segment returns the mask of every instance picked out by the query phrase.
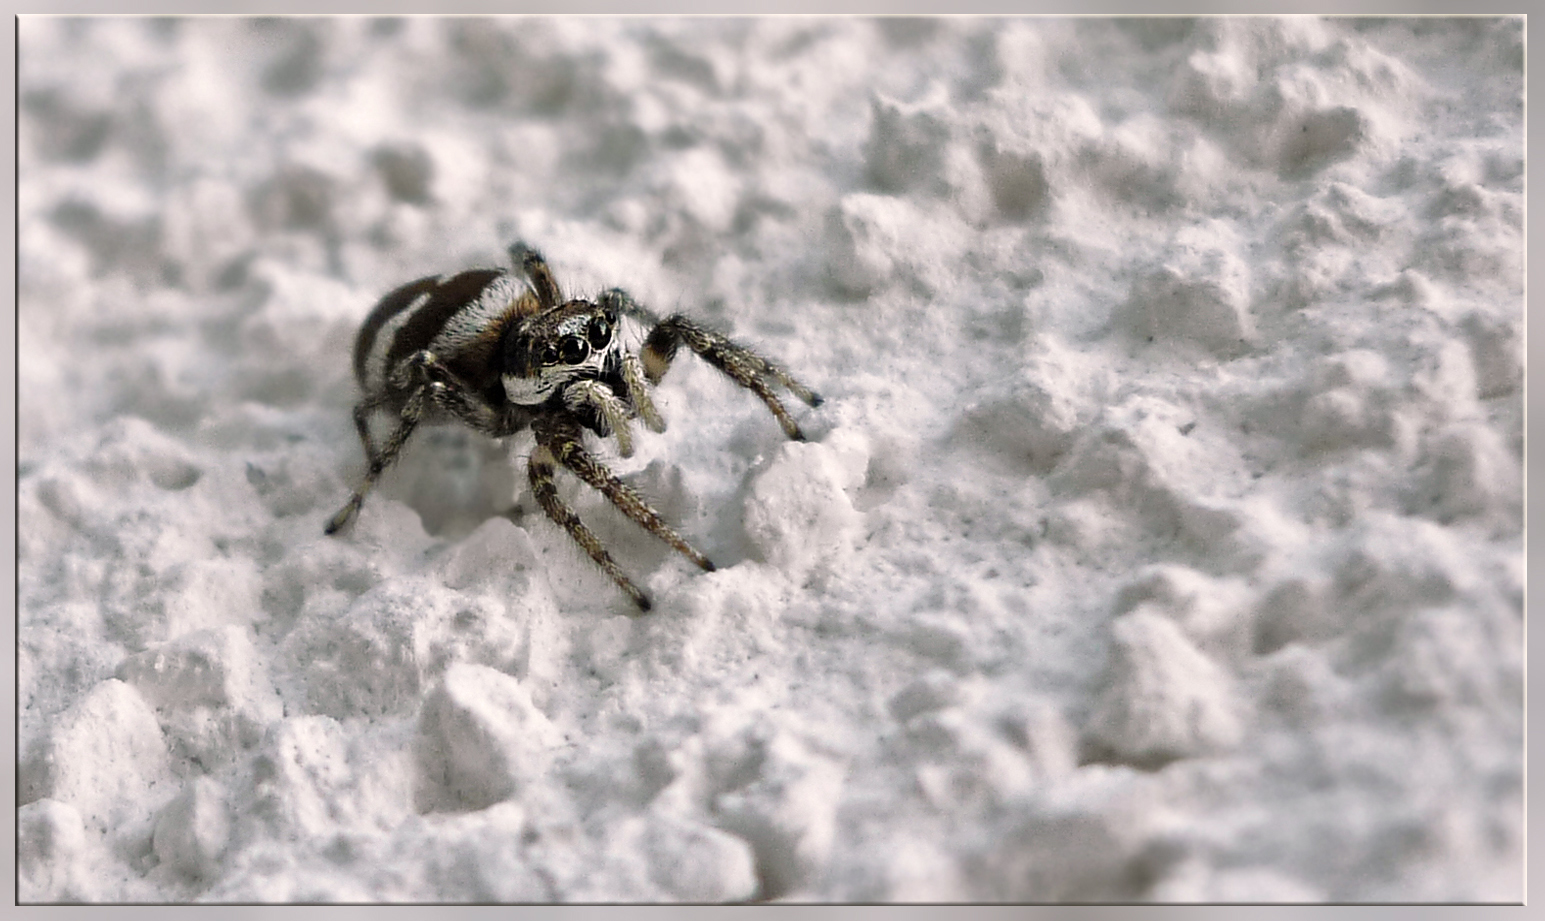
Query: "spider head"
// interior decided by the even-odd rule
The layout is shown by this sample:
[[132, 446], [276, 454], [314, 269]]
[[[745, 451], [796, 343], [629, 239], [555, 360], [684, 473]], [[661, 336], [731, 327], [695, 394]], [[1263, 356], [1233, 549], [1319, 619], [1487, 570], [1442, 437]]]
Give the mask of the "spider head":
[[621, 347], [617, 334], [618, 317], [614, 310], [583, 300], [574, 300], [548, 311], [529, 317], [511, 329], [505, 343], [502, 379], [508, 400], [521, 405], [540, 405], [573, 380], [599, 377], [613, 361], [613, 356]]

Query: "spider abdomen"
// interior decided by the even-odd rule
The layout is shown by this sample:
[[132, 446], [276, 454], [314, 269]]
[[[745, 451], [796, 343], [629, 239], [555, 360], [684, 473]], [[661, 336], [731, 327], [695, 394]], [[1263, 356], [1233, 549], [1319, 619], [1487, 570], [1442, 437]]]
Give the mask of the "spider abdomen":
[[403, 285], [383, 297], [361, 327], [355, 344], [354, 369], [362, 389], [368, 394], [387, 394], [405, 389], [392, 383], [393, 372], [410, 356], [427, 349], [477, 393], [495, 395], [495, 402], [503, 403], [496, 357], [504, 330], [521, 314], [525, 284], [516, 276], [503, 270], [475, 269], [448, 276], [428, 276]]

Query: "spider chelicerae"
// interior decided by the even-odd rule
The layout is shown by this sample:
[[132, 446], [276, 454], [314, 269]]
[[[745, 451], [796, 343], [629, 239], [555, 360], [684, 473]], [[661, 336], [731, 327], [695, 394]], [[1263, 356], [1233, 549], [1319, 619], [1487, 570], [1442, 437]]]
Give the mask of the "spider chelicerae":
[[[553, 476], [560, 465], [611, 500], [625, 515], [707, 571], [715, 566], [668, 525], [639, 493], [612, 473], [582, 442], [583, 430], [614, 439], [622, 457], [633, 454], [632, 421], [637, 418], [656, 433], [666, 426], [649, 395], [683, 345], [763, 400], [790, 439], [804, 440], [802, 431], [772, 389], [775, 382], [813, 407], [822, 399], [771, 361], [678, 313], [660, 320], [620, 289], [608, 289], [594, 301], [565, 298], [543, 256], [522, 242], [508, 250], [517, 271], [477, 269], [415, 280], [385, 295], [360, 327], [352, 362], [364, 396], [352, 412], [368, 461], [363, 481], [325, 528], [332, 535], [354, 520], [366, 496], [420, 423], [455, 419], [493, 438], [503, 438], [530, 427], [536, 443], [527, 463], [532, 494], [547, 516], [564, 529], [642, 610], [650, 610], [650, 598], [629, 580], [595, 535], [557, 494]], [[370, 431], [370, 417], [382, 410], [395, 416], [397, 425], [378, 447]], [[620, 327], [626, 318], [649, 329], [637, 354], [626, 349]]]

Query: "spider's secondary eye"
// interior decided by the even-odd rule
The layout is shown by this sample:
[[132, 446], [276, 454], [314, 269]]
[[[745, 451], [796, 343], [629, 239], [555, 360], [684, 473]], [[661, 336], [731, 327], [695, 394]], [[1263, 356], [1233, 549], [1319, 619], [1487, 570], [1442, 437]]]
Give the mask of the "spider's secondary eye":
[[559, 354], [558, 350], [555, 346], [548, 344], [543, 347], [540, 354], [540, 363], [543, 365], [551, 365], [556, 364], [559, 360]]
[[589, 345], [583, 340], [576, 336], [565, 336], [562, 340], [560, 346], [562, 359], [564, 363], [572, 365], [582, 363], [589, 354]]
[[599, 316], [591, 320], [587, 330], [587, 337], [591, 347], [599, 350], [605, 347], [610, 341], [612, 330], [611, 324], [605, 316]]

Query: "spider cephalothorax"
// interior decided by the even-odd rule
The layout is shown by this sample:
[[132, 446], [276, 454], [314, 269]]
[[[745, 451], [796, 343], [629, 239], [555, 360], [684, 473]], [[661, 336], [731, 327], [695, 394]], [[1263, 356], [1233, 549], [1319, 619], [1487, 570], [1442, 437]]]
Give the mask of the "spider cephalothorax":
[[[602, 493], [626, 515], [708, 571], [714, 565], [667, 525], [633, 488], [622, 482], [582, 445], [582, 430], [614, 438], [623, 457], [633, 454], [631, 423], [636, 417], [655, 432], [666, 427], [648, 392], [662, 378], [682, 344], [761, 398], [792, 439], [804, 440], [800, 429], [770, 387], [774, 380], [814, 407], [821, 399], [770, 361], [678, 314], [659, 321], [619, 288], [606, 291], [595, 301], [565, 300], [542, 255], [518, 243], [510, 251], [520, 275], [502, 270], [473, 270], [414, 281], [386, 294], [362, 325], [355, 345], [354, 368], [364, 394], [353, 415], [369, 464], [363, 482], [325, 527], [331, 535], [353, 520], [365, 497], [420, 422], [452, 418], [492, 437], [505, 437], [530, 426], [536, 442], [527, 466], [535, 500], [644, 611], [650, 599], [625, 576], [595, 536], [558, 496], [552, 478], [560, 464]], [[378, 449], [368, 422], [379, 409], [396, 414], [398, 425]], [[637, 355], [627, 349], [620, 330], [625, 319], [645, 325], [649, 331]]]
[[620, 371], [623, 346], [616, 334], [619, 319], [615, 310], [581, 300], [576, 300], [510, 326], [505, 335], [503, 377], [506, 394], [512, 402], [529, 406], [540, 405], [572, 380], [593, 379]]

